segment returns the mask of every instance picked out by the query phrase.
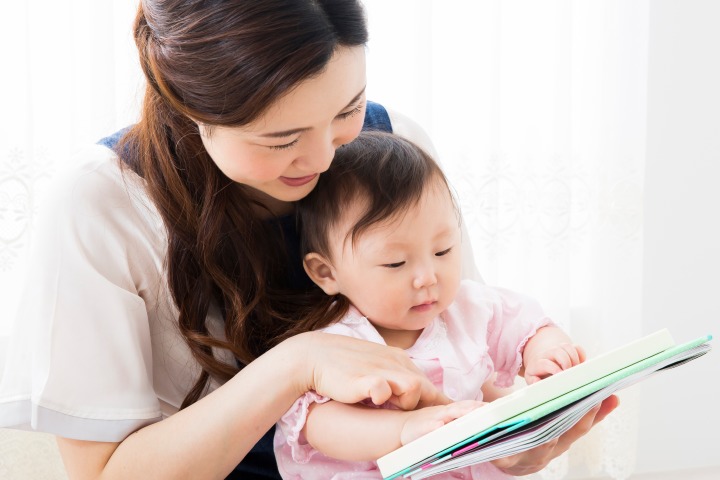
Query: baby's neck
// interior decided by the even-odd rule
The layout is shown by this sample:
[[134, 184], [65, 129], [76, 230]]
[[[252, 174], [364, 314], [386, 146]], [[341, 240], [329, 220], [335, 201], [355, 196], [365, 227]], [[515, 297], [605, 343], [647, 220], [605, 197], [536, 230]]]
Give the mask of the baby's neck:
[[406, 350], [413, 346], [424, 330], [395, 330], [382, 328], [375, 325], [376, 329], [388, 346], [400, 348]]

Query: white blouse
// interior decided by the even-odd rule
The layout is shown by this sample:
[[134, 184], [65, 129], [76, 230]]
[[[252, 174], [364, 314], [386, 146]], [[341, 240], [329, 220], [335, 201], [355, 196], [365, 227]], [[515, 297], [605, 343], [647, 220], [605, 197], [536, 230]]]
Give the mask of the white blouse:
[[[129, 170], [121, 170], [117, 156], [104, 146], [92, 145], [82, 152], [81, 165], [57, 179], [37, 222], [28, 275], [7, 349], [0, 385], [0, 427], [31, 429], [74, 439], [115, 442], [121, 441], [132, 432], [176, 412], [201, 371], [177, 328], [178, 314], [167, 285], [165, 266], [167, 239], [162, 219], [143, 188], [143, 181]], [[431, 143], [419, 126], [405, 117], [391, 112], [392, 129], [434, 153]], [[472, 257], [469, 241], [464, 240], [464, 277], [479, 279]], [[210, 312], [208, 322], [211, 333], [222, 338], [222, 321], [218, 312]], [[220, 357], [233, 362], [227, 352], [216, 352]]]

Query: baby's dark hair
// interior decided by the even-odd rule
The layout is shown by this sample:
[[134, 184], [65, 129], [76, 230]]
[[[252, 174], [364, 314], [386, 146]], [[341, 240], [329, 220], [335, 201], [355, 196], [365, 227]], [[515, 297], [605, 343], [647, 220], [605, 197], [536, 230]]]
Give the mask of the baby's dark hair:
[[[326, 258], [331, 259], [330, 233], [350, 207], [364, 204], [365, 210], [344, 239], [353, 242], [365, 231], [374, 226], [400, 218], [421, 200], [427, 188], [442, 188], [453, 198], [447, 180], [438, 165], [428, 154], [415, 144], [396, 135], [380, 132], [363, 132], [353, 142], [337, 149], [334, 159], [328, 171], [322, 174], [315, 189], [297, 204], [297, 220], [301, 238], [301, 250], [303, 257], [310, 252], [318, 253]], [[280, 340], [303, 332], [320, 329], [338, 321], [347, 313], [351, 302], [342, 294], [327, 296], [320, 287], [315, 286], [298, 305], [302, 305], [296, 321], [287, 327], [287, 331]], [[459, 212], [455, 204], [458, 222], [460, 222]]]
[[308, 253], [315, 252], [330, 258], [329, 232], [340, 220], [349, 207], [359, 200], [366, 202], [366, 210], [348, 233], [348, 240], [354, 243], [358, 236], [373, 226], [400, 218], [422, 198], [423, 193], [428, 186], [446, 189], [452, 198], [447, 180], [437, 163], [419, 146], [397, 135], [372, 131], [362, 133], [351, 143], [338, 148], [329, 170], [321, 175], [316, 188], [297, 204], [298, 227], [301, 234], [301, 251], [303, 256]]

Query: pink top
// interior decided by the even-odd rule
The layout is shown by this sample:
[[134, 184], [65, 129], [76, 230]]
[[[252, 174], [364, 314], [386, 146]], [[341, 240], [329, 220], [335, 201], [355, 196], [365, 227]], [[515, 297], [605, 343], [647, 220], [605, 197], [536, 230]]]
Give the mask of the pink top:
[[[481, 387], [493, 372], [497, 372], [496, 386], [510, 387], [522, 364], [522, 350], [528, 339], [541, 327], [552, 324], [537, 302], [527, 297], [507, 290], [491, 287], [464, 279], [454, 303], [425, 329], [416, 342], [407, 352], [418, 367], [422, 369], [431, 381], [452, 400], [483, 399]], [[346, 462], [327, 457], [308, 444], [301, 432], [307, 418], [308, 407], [314, 402], [323, 403], [330, 400], [310, 391], [298, 400], [278, 422], [274, 442], [275, 453], [280, 473], [284, 479], [320, 480], [363, 479], [382, 479], [375, 462]], [[351, 308], [347, 315], [339, 322], [322, 330], [326, 332], [349, 336], [384, 344], [384, 340], [368, 320], [356, 308]], [[489, 463], [476, 465], [433, 477], [439, 479], [462, 478], [480, 478], [488, 480], [513, 478], [501, 472]]]

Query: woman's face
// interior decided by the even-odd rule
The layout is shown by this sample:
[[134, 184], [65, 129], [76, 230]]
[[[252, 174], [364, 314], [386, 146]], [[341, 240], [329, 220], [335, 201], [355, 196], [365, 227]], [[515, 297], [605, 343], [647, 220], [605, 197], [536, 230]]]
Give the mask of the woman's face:
[[334, 156], [336, 148], [353, 140], [361, 131], [365, 110], [365, 53], [364, 47], [339, 47], [322, 73], [301, 83], [289, 93], [274, 103], [265, 114], [249, 125], [238, 127], [214, 127], [209, 131], [201, 127], [200, 134], [206, 150], [223, 173], [234, 181], [248, 186], [274, 199], [284, 202], [296, 201], [307, 195], [316, 185], [319, 174], [327, 170]]

